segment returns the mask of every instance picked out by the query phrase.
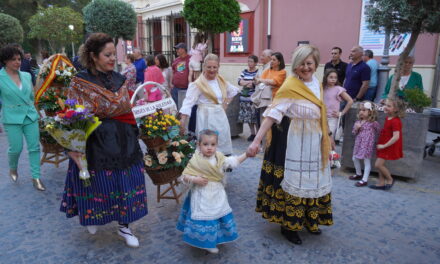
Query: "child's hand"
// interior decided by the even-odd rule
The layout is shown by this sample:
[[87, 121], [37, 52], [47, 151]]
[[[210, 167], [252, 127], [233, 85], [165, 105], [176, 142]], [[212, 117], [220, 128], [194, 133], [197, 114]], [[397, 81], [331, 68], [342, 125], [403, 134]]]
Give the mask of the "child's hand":
[[337, 118], [339, 117], [339, 113], [341, 112], [337, 111], [333, 111], [332, 113], [332, 117]]
[[198, 176], [194, 177], [193, 177], [191, 181], [195, 184], [201, 186], [206, 186], [208, 182], [209, 181], [205, 178]]
[[380, 150], [385, 148], [385, 145], [383, 144], [378, 144], [377, 146], [377, 150], [378, 148]]
[[362, 123], [359, 122], [355, 123], [354, 127], [356, 130], [360, 129], [361, 125], [361, 124]]

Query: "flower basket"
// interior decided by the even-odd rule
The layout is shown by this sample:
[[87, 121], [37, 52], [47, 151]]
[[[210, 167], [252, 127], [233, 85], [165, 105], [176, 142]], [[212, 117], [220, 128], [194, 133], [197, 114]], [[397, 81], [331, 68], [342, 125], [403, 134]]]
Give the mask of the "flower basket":
[[166, 169], [168, 168], [159, 167], [153, 168], [145, 166], [145, 169], [147, 173], [151, 179], [154, 185], [161, 185], [169, 183], [174, 180], [182, 174], [183, 168], [175, 167]]
[[144, 143], [147, 147], [149, 149], [153, 149], [162, 147], [166, 145], [169, 141], [170, 140], [166, 141], [164, 139], [160, 137], [156, 137], [152, 138], [145, 135], [141, 135], [140, 138]]

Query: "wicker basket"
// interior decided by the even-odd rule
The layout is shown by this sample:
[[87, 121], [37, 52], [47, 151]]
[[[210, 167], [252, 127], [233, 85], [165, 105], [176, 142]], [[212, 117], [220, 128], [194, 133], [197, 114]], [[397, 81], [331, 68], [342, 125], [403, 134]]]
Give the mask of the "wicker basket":
[[63, 151], [64, 149], [60, 144], [56, 143], [48, 143], [40, 140], [41, 146], [42, 144], [43, 152], [48, 153], [58, 153]]
[[144, 143], [147, 147], [148, 149], [152, 149], [157, 148], [164, 146], [169, 142], [167, 141], [160, 137], [156, 137], [152, 138], [144, 135], [141, 135], [140, 138]]
[[176, 179], [180, 176], [183, 170], [182, 168], [177, 168], [175, 167], [167, 169], [164, 169], [160, 167], [156, 168], [150, 168], [145, 166], [145, 169], [147, 173], [151, 179], [154, 185], [161, 185], [169, 183]]

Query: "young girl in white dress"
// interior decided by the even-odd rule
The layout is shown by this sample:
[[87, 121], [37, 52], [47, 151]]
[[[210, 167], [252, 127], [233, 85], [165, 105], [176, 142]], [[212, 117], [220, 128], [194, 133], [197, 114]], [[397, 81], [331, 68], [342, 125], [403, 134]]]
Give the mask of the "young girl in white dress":
[[184, 183], [190, 185], [190, 190], [186, 198], [179, 217], [177, 225], [177, 229], [183, 232], [183, 241], [195, 247], [204, 249], [211, 253], [219, 253], [217, 245], [233, 241], [237, 239], [238, 235], [232, 211], [229, 205], [226, 193], [224, 188], [225, 184], [224, 171], [229, 168], [235, 168], [248, 157], [244, 153], [239, 156], [226, 157], [221, 153], [217, 151], [218, 137], [217, 132], [207, 129], [201, 131], [198, 138], [198, 149], [183, 172], [181, 179]]

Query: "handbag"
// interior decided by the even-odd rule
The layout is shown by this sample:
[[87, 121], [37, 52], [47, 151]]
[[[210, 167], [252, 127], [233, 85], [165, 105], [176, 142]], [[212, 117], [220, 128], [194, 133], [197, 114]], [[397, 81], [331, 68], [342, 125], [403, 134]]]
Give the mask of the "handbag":
[[271, 104], [272, 98], [272, 86], [263, 84], [264, 83], [261, 83], [255, 86], [255, 92], [251, 95], [250, 100], [252, 101], [256, 108], [259, 108], [266, 107]]

